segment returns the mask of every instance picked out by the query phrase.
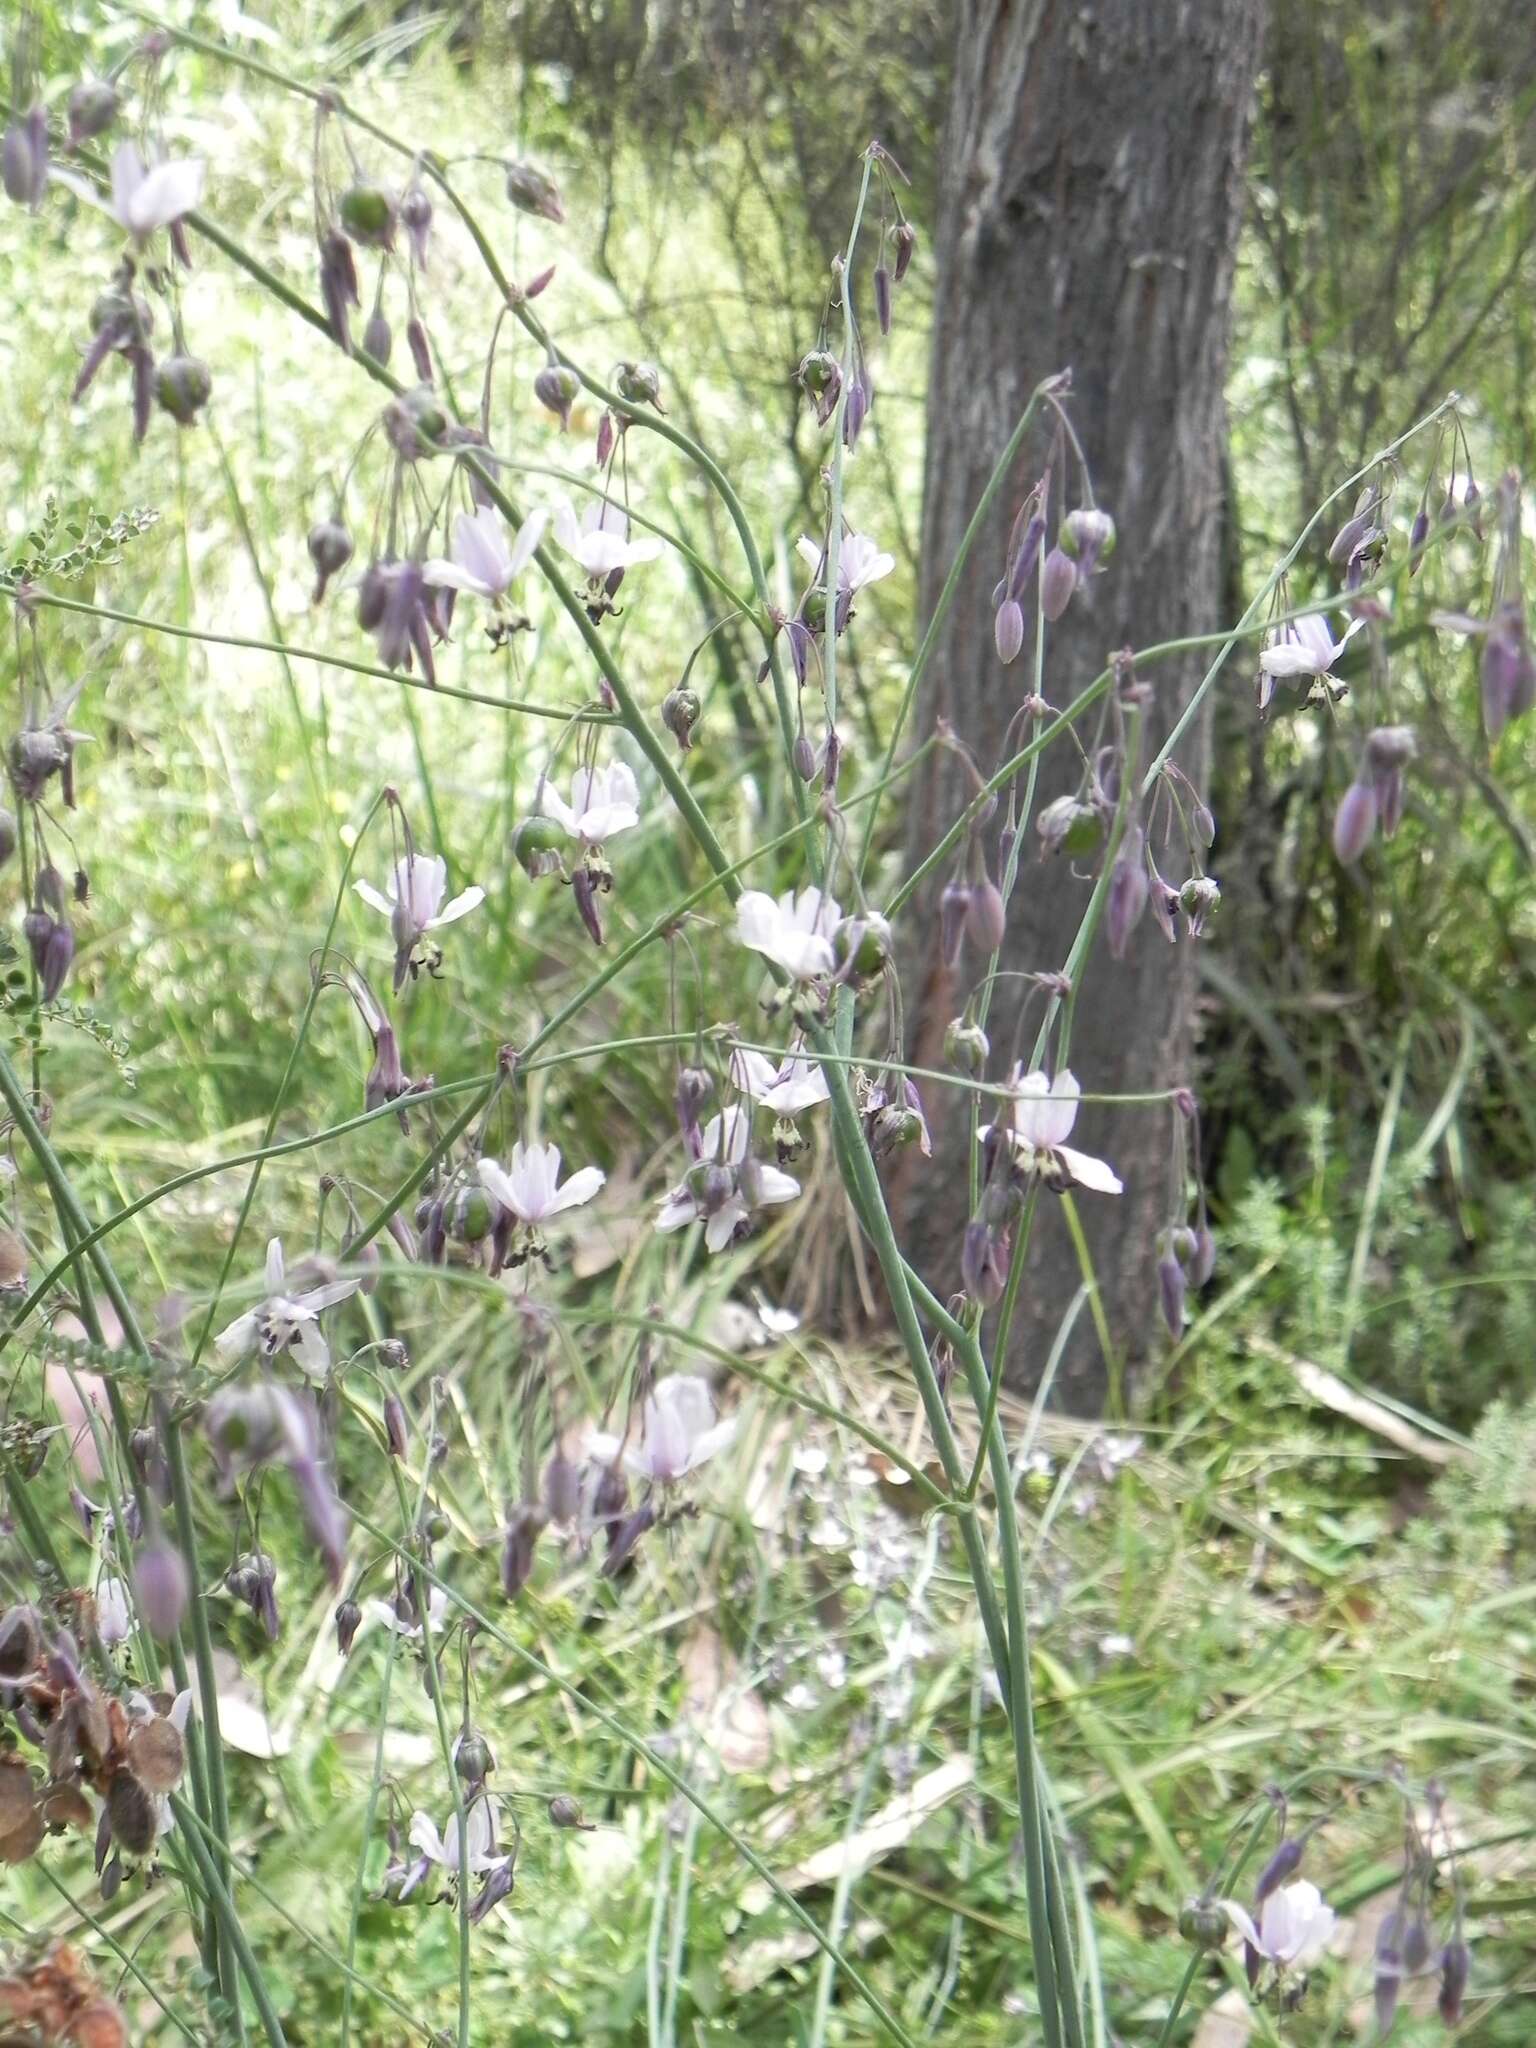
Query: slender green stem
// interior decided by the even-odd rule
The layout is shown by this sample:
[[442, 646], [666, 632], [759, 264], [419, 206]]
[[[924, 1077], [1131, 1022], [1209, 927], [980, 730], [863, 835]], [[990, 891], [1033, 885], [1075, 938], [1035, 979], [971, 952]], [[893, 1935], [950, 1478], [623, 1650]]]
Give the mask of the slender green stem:
[[226, 1931], [271, 2048], [287, 2048], [286, 2037], [263, 1976], [216, 1862], [219, 1850], [227, 1850], [227, 1835], [208, 1848], [203, 1843], [196, 1813], [174, 1792], [170, 1804], [179, 1824], [180, 1838], [197, 1869], [205, 1894], [213, 1901], [222, 1927]]

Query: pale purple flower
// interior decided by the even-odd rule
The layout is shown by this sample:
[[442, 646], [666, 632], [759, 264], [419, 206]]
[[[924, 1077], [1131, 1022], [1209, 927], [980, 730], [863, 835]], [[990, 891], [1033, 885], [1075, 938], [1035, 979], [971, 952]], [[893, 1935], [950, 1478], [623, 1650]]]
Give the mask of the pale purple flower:
[[430, 558], [423, 563], [423, 577], [429, 585], [446, 587], [499, 602], [531, 560], [542, 539], [548, 516], [542, 509], [529, 514], [510, 543], [504, 521], [494, 508], [481, 506], [474, 514], [460, 513], [454, 522], [451, 558]]
[[214, 1338], [219, 1355], [230, 1361], [258, 1351], [269, 1359], [289, 1350], [295, 1351], [301, 1370], [312, 1380], [323, 1380], [329, 1370], [330, 1354], [318, 1320], [324, 1309], [356, 1293], [362, 1283], [358, 1278], [335, 1280], [295, 1295], [286, 1293], [286, 1270], [281, 1240], [275, 1237], [268, 1242], [265, 1270], [266, 1299], [257, 1307], [234, 1320]]
[[995, 1133], [1007, 1140], [1024, 1171], [1038, 1173], [1048, 1180], [1069, 1182], [1094, 1192], [1122, 1193], [1122, 1182], [1106, 1162], [1068, 1147], [1065, 1142], [1072, 1132], [1077, 1114], [1081, 1086], [1071, 1072], [1063, 1069], [1052, 1081], [1041, 1069], [1025, 1073], [1016, 1067], [1009, 1083], [1011, 1098], [1007, 1111], [1007, 1121], [998, 1126], [985, 1126], [978, 1135], [984, 1142]]
[[[624, 1450], [624, 1463], [637, 1475], [661, 1486], [679, 1481], [734, 1439], [735, 1420], [720, 1421], [708, 1383], [697, 1375], [670, 1375], [661, 1378], [643, 1404], [640, 1443]], [[589, 1445], [589, 1456], [601, 1459], [617, 1456], [618, 1447], [612, 1438], [596, 1437]]]
[[[850, 596], [891, 574], [896, 566], [894, 556], [881, 550], [875, 541], [861, 534], [850, 532], [842, 536], [838, 558], [838, 586], [840, 595]], [[807, 536], [801, 536], [796, 545], [797, 552], [815, 576], [821, 576], [826, 562], [826, 552]]]
[[738, 1048], [731, 1056], [730, 1073], [734, 1086], [779, 1117], [789, 1119], [829, 1099], [829, 1088], [824, 1070], [816, 1060], [794, 1052], [778, 1063], [749, 1048]]
[[580, 768], [573, 777], [570, 803], [566, 803], [548, 781], [541, 784], [537, 799], [537, 808], [585, 846], [594, 846], [639, 823], [638, 786], [632, 770], [622, 761], [611, 762], [606, 768]]
[[1277, 1967], [1304, 1969], [1319, 1960], [1328, 1948], [1335, 1925], [1335, 1911], [1326, 1905], [1318, 1888], [1308, 1880], [1298, 1880], [1273, 1891], [1261, 1905], [1257, 1927], [1245, 1907], [1230, 1899], [1217, 1902], [1250, 1947]]
[[[366, 1612], [377, 1623], [404, 1640], [420, 1639], [424, 1633], [421, 1619], [410, 1620], [393, 1601], [374, 1598], [366, 1602]], [[441, 1631], [449, 1615], [449, 1598], [441, 1586], [432, 1586], [428, 1596], [427, 1626], [434, 1632]]]
[[[459, 1878], [461, 1867], [460, 1823], [457, 1812], [451, 1813], [442, 1832], [423, 1809], [414, 1813], [409, 1832], [410, 1844], [418, 1852], [414, 1861], [393, 1874], [401, 1880], [397, 1898], [407, 1899], [435, 1865], [450, 1881]], [[511, 1866], [512, 1856], [499, 1850], [494, 1810], [489, 1796], [483, 1793], [471, 1801], [466, 1809], [463, 1866], [472, 1877], [503, 1872]]]
[[108, 209], [117, 222], [141, 244], [157, 229], [172, 226], [200, 203], [206, 167], [201, 159], [166, 160], [147, 167], [135, 143], [125, 139], [114, 152], [111, 169], [111, 195]]
[[797, 981], [808, 981], [832, 971], [834, 958], [831, 934], [842, 918], [837, 901], [813, 886], [798, 893], [786, 892], [776, 901], [763, 891], [744, 891], [737, 904], [737, 935], [741, 943], [773, 961]]
[[660, 1232], [671, 1232], [699, 1220], [705, 1221], [705, 1244], [711, 1253], [721, 1251], [750, 1219], [752, 1209], [794, 1201], [800, 1191], [799, 1182], [780, 1170], [750, 1157], [751, 1114], [735, 1103], [710, 1120], [702, 1134], [701, 1155], [682, 1182], [663, 1199], [654, 1227]]
[[548, 1218], [590, 1201], [599, 1191], [607, 1178], [602, 1170], [589, 1166], [578, 1170], [561, 1185], [559, 1177], [562, 1156], [558, 1146], [515, 1142], [509, 1172], [489, 1157], [480, 1159], [477, 1170], [484, 1191], [522, 1224], [534, 1230]]
[[394, 986], [397, 993], [403, 985], [416, 948], [425, 935], [466, 915], [484, 900], [484, 890], [473, 884], [446, 903], [447, 867], [442, 857], [411, 852], [398, 861], [388, 883], [387, 896], [364, 879], [354, 882], [355, 890], [370, 907], [389, 918], [396, 947]]
[[589, 580], [601, 581], [614, 573], [657, 558], [662, 552], [662, 542], [652, 535], [635, 541], [628, 538], [629, 521], [623, 507], [605, 498], [594, 499], [579, 522], [569, 499], [561, 498], [553, 510], [552, 535], [561, 548], [575, 559]]
[[1325, 616], [1315, 613], [1288, 622], [1279, 628], [1272, 642], [1260, 652], [1260, 710], [1266, 708], [1271, 699], [1275, 681], [1328, 677], [1349, 642], [1366, 622], [1357, 617], [1346, 628], [1342, 637], [1335, 642]]

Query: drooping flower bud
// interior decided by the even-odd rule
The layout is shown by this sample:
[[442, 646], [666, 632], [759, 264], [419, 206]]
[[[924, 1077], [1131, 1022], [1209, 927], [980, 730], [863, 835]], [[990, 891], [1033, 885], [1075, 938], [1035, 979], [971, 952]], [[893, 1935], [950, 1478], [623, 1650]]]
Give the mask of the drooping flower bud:
[[1482, 706], [1485, 728], [1490, 744], [1496, 742], [1507, 723], [1529, 711], [1536, 700], [1536, 658], [1532, 655], [1523, 608], [1517, 601], [1501, 604], [1489, 625], [1484, 643], [1481, 667]]
[[412, 259], [420, 270], [427, 266], [428, 244], [434, 211], [430, 195], [418, 179], [410, 185], [401, 196], [398, 213], [400, 222], [406, 230], [410, 245]]
[[344, 351], [351, 352], [349, 308], [361, 305], [360, 285], [350, 243], [340, 230], [331, 229], [320, 240], [320, 273], [321, 295], [332, 337]]
[[396, 213], [395, 200], [385, 188], [366, 180], [358, 180], [342, 194], [338, 208], [341, 225], [350, 240], [363, 247], [386, 250], [393, 246]]
[[454, 1766], [457, 1776], [467, 1785], [477, 1788], [483, 1787], [487, 1778], [495, 1770], [495, 1759], [490, 1744], [477, 1728], [469, 1727], [460, 1735], [453, 1752]]
[[519, 210], [561, 225], [565, 217], [559, 189], [552, 176], [528, 161], [512, 161], [506, 165], [506, 194], [511, 203]]
[[939, 899], [941, 953], [946, 965], [952, 969], [957, 966], [961, 958], [971, 899], [971, 889], [965, 881], [957, 877], [946, 884]]
[[556, 1794], [549, 1800], [547, 1810], [550, 1821], [555, 1827], [592, 1831], [596, 1825], [585, 1820], [579, 1802], [569, 1794]]
[[417, 461], [445, 444], [449, 423], [434, 392], [423, 384], [400, 394], [383, 409], [382, 422], [386, 436], [395, 452], [408, 461]]
[[409, 1425], [404, 1404], [397, 1395], [390, 1393], [385, 1397], [382, 1414], [386, 1443], [391, 1456], [397, 1459], [403, 1459], [407, 1453], [409, 1442]]
[[1106, 912], [1106, 931], [1111, 954], [1117, 961], [1124, 957], [1130, 938], [1146, 909], [1151, 891], [1145, 856], [1145, 832], [1139, 824], [1127, 827], [1109, 882]]
[[1261, 1906], [1268, 1897], [1291, 1877], [1300, 1866], [1307, 1838], [1303, 1836], [1283, 1839], [1260, 1873], [1255, 1889], [1255, 1906]]
[[392, 348], [392, 332], [389, 322], [381, 308], [376, 307], [365, 327], [362, 339], [362, 347], [365, 353], [381, 366], [387, 366]]
[[1360, 859], [1374, 835], [1377, 822], [1377, 798], [1373, 784], [1356, 781], [1349, 785], [1336, 811], [1333, 829], [1333, 844], [1336, 856], [1343, 865], [1351, 865]]
[[563, 364], [549, 363], [534, 378], [534, 395], [544, 407], [560, 419], [562, 429], [569, 429], [572, 408], [580, 389], [580, 381], [575, 371]]
[[154, 1636], [163, 1641], [174, 1636], [186, 1611], [189, 1594], [188, 1572], [180, 1551], [161, 1537], [147, 1542], [137, 1556], [134, 1569], [142, 1618]]
[[894, 280], [899, 285], [904, 279], [917, 246], [917, 234], [910, 222], [903, 220], [895, 229], [893, 238], [895, 251]]
[[0, 179], [8, 196], [14, 203], [35, 210], [40, 203], [48, 183], [48, 143], [46, 113], [40, 101], [9, 124], [0, 143]]
[[1198, 1289], [1208, 1283], [1215, 1269], [1217, 1249], [1214, 1236], [1207, 1222], [1202, 1219], [1195, 1233], [1195, 1249], [1188, 1263], [1189, 1282]]
[[23, 933], [27, 940], [34, 968], [39, 978], [41, 1001], [54, 1002], [62, 989], [74, 956], [75, 946], [73, 931], [66, 921], [54, 917], [45, 909], [37, 908], [27, 913], [23, 921]]
[[890, 270], [885, 264], [876, 266], [873, 277], [875, 303], [878, 321], [882, 334], [889, 335], [892, 323], [892, 279]]
[[1458, 2026], [1462, 2017], [1465, 1993], [1470, 1973], [1470, 1951], [1466, 1942], [1458, 1937], [1444, 1947], [1441, 1953], [1440, 1972], [1441, 1980], [1436, 2009], [1446, 2026]]
[[701, 699], [693, 689], [684, 687], [670, 690], [661, 702], [661, 722], [677, 741], [680, 751], [687, 752], [692, 746], [692, 734], [701, 713]]
[[312, 601], [319, 603], [323, 598], [330, 580], [351, 561], [354, 551], [354, 541], [347, 528], [338, 519], [319, 521], [311, 528], [307, 537], [308, 552], [317, 572], [317, 579]]
[[1181, 1336], [1185, 1326], [1186, 1277], [1183, 1265], [1170, 1249], [1158, 1262], [1159, 1299], [1163, 1318], [1170, 1333], [1175, 1339]]
[[164, 359], [156, 370], [154, 387], [156, 402], [182, 426], [191, 425], [211, 396], [211, 374], [206, 363], [187, 353], [179, 352]]
[[1041, 588], [1041, 605], [1046, 619], [1051, 622], [1058, 620], [1065, 611], [1076, 587], [1078, 572], [1076, 562], [1058, 545], [1048, 553], [1042, 573]]
[[981, 952], [990, 956], [1002, 946], [1006, 928], [1006, 908], [1001, 891], [987, 874], [971, 882], [965, 918], [966, 937]]
[[992, 1306], [1000, 1299], [1006, 1284], [1009, 1247], [1008, 1237], [978, 1216], [967, 1225], [962, 1245], [961, 1264], [962, 1282], [968, 1295], [987, 1306]]
[[843, 414], [842, 437], [845, 446], [851, 451], [855, 448], [857, 440], [872, 403], [872, 387], [867, 368], [861, 364], [848, 388]]
[[999, 659], [1005, 665], [1011, 664], [1020, 653], [1024, 641], [1025, 623], [1022, 606], [1015, 598], [1007, 597], [997, 608], [994, 624], [995, 645]]
[[334, 1612], [337, 1653], [343, 1657], [348, 1656], [361, 1623], [362, 1612], [357, 1600], [347, 1598], [338, 1604]]
[[842, 390], [843, 378], [841, 367], [834, 355], [824, 349], [808, 352], [801, 360], [796, 371], [796, 380], [814, 407], [817, 424], [824, 427], [833, 416]]
[[120, 103], [119, 95], [114, 85], [102, 80], [83, 80], [72, 88], [67, 101], [68, 138], [71, 149], [78, 148], [81, 142], [94, 139], [102, 135], [115, 119]]
[[1368, 776], [1375, 792], [1380, 825], [1384, 838], [1392, 838], [1401, 820], [1405, 797], [1405, 770], [1417, 751], [1414, 729], [1407, 726], [1376, 727], [1366, 737], [1363, 756], [1363, 777]]

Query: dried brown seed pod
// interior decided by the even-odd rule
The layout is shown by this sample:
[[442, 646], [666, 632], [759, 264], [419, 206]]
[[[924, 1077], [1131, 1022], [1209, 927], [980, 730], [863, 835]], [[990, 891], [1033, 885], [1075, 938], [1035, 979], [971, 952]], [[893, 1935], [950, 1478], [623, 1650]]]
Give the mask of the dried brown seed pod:
[[170, 1720], [158, 1716], [139, 1725], [131, 1735], [128, 1745], [128, 1757], [133, 1773], [149, 1792], [156, 1794], [167, 1793], [179, 1786], [185, 1769], [186, 1755], [182, 1734]]
[[114, 1841], [130, 1856], [145, 1856], [153, 1846], [157, 1832], [157, 1817], [154, 1800], [143, 1784], [129, 1770], [118, 1770], [109, 1782], [106, 1799]]

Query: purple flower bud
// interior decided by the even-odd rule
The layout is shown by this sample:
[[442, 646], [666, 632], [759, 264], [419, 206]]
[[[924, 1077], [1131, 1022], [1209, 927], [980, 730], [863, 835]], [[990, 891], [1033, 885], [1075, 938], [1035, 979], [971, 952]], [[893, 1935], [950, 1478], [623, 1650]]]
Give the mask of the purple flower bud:
[[905, 220], [898, 224], [893, 237], [895, 250], [894, 281], [899, 285], [905, 277], [917, 245], [917, 233], [910, 223]]
[[875, 268], [873, 280], [877, 317], [882, 334], [890, 334], [892, 322], [892, 284], [891, 271], [882, 263]]
[[503, 1594], [508, 1601], [516, 1601], [531, 1576], [538, 1540], [548, 1519], [544, 1509], [539, 1503], [525, 1502], [513, 1506], [509, 1511], [502, 1548], [501, 1571]]
[[1044, 518], [1037, 511], [1028, 519], [1012, 559], [1007, 578], [1007, 595], [1016, 601], [1021, 601], [1026, 594], [1033, 579], [1045, 528]]
[[348, 308], [361, 306], [360, 288], [355, 261], [349, 241], [339, 230], [331, 229], [320, 240], [320, 271], [321, 293], [332, 337], [344, 351], [350, 352], [351, 344]]
[[544, 1511], [549, 1521], [568, 1526], [575, 1522], [580, 1512], [581, 1500], [581, 1475], [578, 1467], [557, 1450], [550, 1457], [543, 1476], [543, 1501]]
[[961, 1262], [962, 1283], [968, 1295], [987, 1306], [993, 1305], [1000, 1299], [1006, 1284], [1009, 1243], [1007, 1235], [978, 1217], [967, 1225], [962, 1245]]
[[1413, 523], [1409, 528], [1409, 575], [1417, 575], [1423, 556], [1423, 545], [1430, 537], [1430, 514], [1422, 505], [1413, 516]]
[[433, 218], [433, 206], [429, 194], [420, 182], [413, 182], [402, 195], [399, 207], [399, 220], [406, 230], [409, 239], [412, 259], [418, 268], [425, 269], [427, 264], [428, 241]]
[[355, 1600], [348, 1598], [339, 1603], [334, 1612], [337, 1653], [343, 1657], [348, 1657], [362, 1619], [361, 1608]]
[[1123, 958], [1131, 936], [1147, 907], [1150, 889], [1145, 859], [1145, 834], [1141, 825], [1128, 826], [1110, 878], [1106, 914], [1107, 936], [1112, 958]]
[[1347, 520], [1336, 533], [1327, 552], [1328, 562], [1335, 566], [1347, 563], [1358, 554], [1362, 542], [1373, 526], [1374, 512], [1368, 509]]
[[1170, 1250], [1158, 1263], [1158, 1273], [1160, 1304], [1163, 1317], [1170, 1334], [1176, 1339], [1181, 1336], [1185, 1326], [1186, 1279], [1183, 1265]]
[[600, 469], [606, 466], [613, 452], [616, 440], [616, 427], [613, 412], [605, 408], [600, 418], [596, 439], [595, 464]]
[[317, 603], [323, 599], [330, 579], [344, 568], [351, 559], [354, 551], [354, 542], [347, 528], [337, 519], [317, 522], [310, 530], [307, 539], [308, 552], [317, 572], [317, 581], [312, 600]]
[[103, 134], [115, 118], [120, 104], [119, 94], [112, 84], [99, 80], [84, 80], [72, 87], [67, 104], [68, 138], [71, 149], [78, 148], [81, 142], [94, 139]]
[[1485, 637], [1481, 668], [1482, 703], [1485, 728], [1490, 744], [1496, 742], [1507, 723], [1529, 710], [1536, 699], [1536, 665], [1529, 643], [1523, 607], [1516, 601], [1500, 605]]
[[571, 878], [572, 893], [584, 925], [595, 945], [602, 946], [605, 940], [597, 900], [599, 879], [587, 865], [580, 865], [574, 871]]
[[[425, 325], [419, 316], [413, 314], [407, 323], [406, 335], [415, 373], [422, 383], [431, 384], [434, 374], [431, 351]], [[484, 487], [472, 470], [470, 476], [471, 488], [477, 503], [489, 502], [482, 495]], [[476, 440], [481, 438], [476, 430], [460, 428], [454, 431], [452, 438], [459, 442], [473, 433]]]
[[385, 1397], [383, 1408], [383, 1423], [387, 1447], [391, 1456], [401, 1460], [406, 1456], [409, 1442], [409, 1426], [404, 1404], [397, 1395], [391, 1393]]
[[656, 1507], [647, 1500], [631, 1514], [610, 1523], [608, 1531], [608, 1551], [600, 1574], [609, 1580], [618, 1577], [628, 1566], [641, 1539], [656, 1523]]
[[1461, 2020], [1465, 1993], [1470, 1973], [1470, 1951], [1466, 1943], [1458, 1937], [1442, 1949], [1440, 1967], [1441, 1983], [1438, 1999], [1438, 2013], [1446, 2026], [1457, 2026]]
[[387, 366], [392, 348], [392, 329], [381, 309], [376, 307], [365, 327], [362, 339], [362, 347], [365, 353], [381, 366]]
[[1333, 843], [1336, 856], [1342, 864], [1350, 865], [1359, 860], [1369, 844], [1376, 830], [1378, 807], [1373, 785], [1356, 781], [1349, 786], [1339, 804], [1333, 825]]
[[1197, 1289], [1207, 1284], [1215, 1269], [1217, 1247], [1214, 1236], [1207, 1223], [1202, 1220], [1195, 1234], [1195, 1247], [1188, 1269], [1190, 1283]]
[[1293, 1875], [1300, 1865], [1305, 1845], [1305, 1836], [1283, 1839], [1261, 1872], [1255, 1888], [1255, 1908], [1261, 1907], [1267, 1898]]
[[851, 451], [856, 445], [858, 437], [871, 406], [872, 390], [867, 370], [862, 365], [848, 389], [843, 416], [842, 438], [846, 447]]
[[36, 210], [45, 192], [48, 180], [48, 142], [46, 112], [39, 101], [27, 113], [12, 121], [6, 130], [0, 148], [0, 173], [6, 193], [14, 203]]
[[155, 394], [155, 365], [149, 349], [137, 346], [124, 351], [130, 366], [131, 375], [133, 431], [135, 443], [142, 443], [148, 431]]
[[142, 1618], [153, 1635], [162, 1642], [174, 1636], [186, 1611], [189, 1594], [188, 1573], [180, 1551], [164, 1539], [156, 1538], [146, 1543], [139, 1553], [134, 1566]]
[[988, 956], [1002, 946], [1006, 927], [1006, 909], [1001, 892], [987, 875], [971, 883], [965, 917], [965, 932], [971, 943]]
[[1041, 606], [1047, 621], [1054, 622], [1059, 619], [1066, 609], [1076, 586], [1078, 570], [1071, 556], [1058, 546], [1052, 549], [1046, 557], [1041, 582]]
[[1006, 598], [998, 607], [995, 618], [995, 641], [998, 657], [1005, 666], [1012, 663], [1021, 651], [1024, 637], [1025, 623], [1022, 606], [1016, 599]]
[[971, 892], [969, 884], [956, 877], [944, 886], [939, 899], [941, 954], [946, 966], [953, 969], [959, 965], [970, 910]]
[[575, 371], [563, 364], [549, 363], [534, 378], [534, 395], [544, 407], [559, 418], [563, 430], [569, 429], [572, 407], [580, 389], [580, 381]]
[[517, 160], [506, 166], [506, 195], [517, 209], [556, 224], [563, 224], [565, 217], [559, 189], [552, 177], [532, 163]]

